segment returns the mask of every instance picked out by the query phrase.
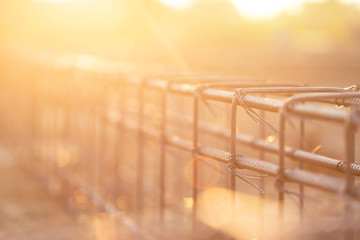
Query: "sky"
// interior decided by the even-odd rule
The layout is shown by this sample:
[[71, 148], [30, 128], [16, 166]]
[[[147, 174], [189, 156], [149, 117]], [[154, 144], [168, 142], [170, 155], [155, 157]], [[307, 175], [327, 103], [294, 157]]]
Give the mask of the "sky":
[[[301, 4], [305, 2], [321, 2], [327, 0], [228, 0], [233, 3], [236, 8], [241, 15], [249, 19], [263, 19], [275, 17], [277, 15], [284, 12], [296, 12]], [[190, 6], [195, 0], [159, 0], [162, 2], [168, 5], [168, 6], [181, 9]], [[58, 2], [64, 2], [77, 1], [75, 0], [37, 0], [35, 1]], [[339, 0], [339, 1], [351, 3], [352, 2], [360, 4], [360, 0]]]
[[[275, 16], [283, 12], [296, 11], [301, 4], [305, 2], [320, 2], [325, 0], [230, 0], [235, 6], [239, 13], [245, 17], [252, 19], [270, 18]], [[172, 7], [177, 8], [184, 8], [190, 5], [195, 0], [159, 0]], [[355, 2], [360, 3], [360, 0], [342, 0], [342, 2]]]

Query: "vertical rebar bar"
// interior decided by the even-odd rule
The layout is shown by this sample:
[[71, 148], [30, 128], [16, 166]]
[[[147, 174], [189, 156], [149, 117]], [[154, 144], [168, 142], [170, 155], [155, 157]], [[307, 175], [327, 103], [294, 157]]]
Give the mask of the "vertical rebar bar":
[[160, 170], [159, 178], [160, 196], [160, 224], [161, 238], [164, 239], [164, 228], [165, 206], [165, 194], [166, 188], [165, 190], [166, 157], [166, 134], [167, 112], [167, 101], [169, 92], [168, 90], [170, 83], [167, 83], [167, 87], [166, 88], [161, 94], [162, 98], [161, 99], [161, 133], [160, 145], [161, 143], [160, 156], [160, 167], [159, 172]]
[[[192, 195], [194, 204], [193, 206], [192, 213], [193, 211], [192, 218], [192, 234], [193, 239], [197, 239], [197, 196], [198, 192], [197, 188], [198, 176], [198, 160], [195, 153], [194, 155], [193, 153], [193, 179], [192, 188], [193, 190]], [[198, 96], [194, 95], [193, 102], [193, 151], [197, 151], [196, 150], [198, 146], [198, 136], [199, 106], [199, 101]]]
[[[109, 125], [108, 116], [109, 114], [107, 101], [110, 93], [109, 91], [110, 87], [108, 81], [102, 81], [101, 86], [102, 86], [102, 90], [100, 94], [99, 95], [99, 102], [100, 106], [99, 113], [100, 114], [99, 118], [100, 122], [99, 130], [99, 151], [100, 155], [99, 158], [102, 163], [99, 167], [99, 175], [106, 174], [107, 167], [106, 167], [111, 159], [109, 157], [108, 147], [109, 143]], [[104, 190], [108, 192], [111, 188], [109, 190], [109, 186], [107, 184], [103, 183], [103, 184], [105, 188]], [[107, 193], [108, 198], [112, 194]]]
[[280, 114], [279, 145], [279, 164], [278, 177], [277, 182], [279, 190], [278, 197], [279, 225], [279, 239], [283, 239], [284, 216], [284, 184], [285, 162], [285, 135], [286, 119], [283, 110]]
[[116, 101], [116, 107], [118, 110], [120, 114], [120, 118], [118, 122], [116, 120], [113, 127], [115, 128], [114, 149], [114, 160], [115, 162], [114, 167], [115, 165], [114, 173], [115, 171], [114, 177], [114, 181], [113, 194], [112, 192], [113, 197], [113, 201], [116, 203], [117, 199], [122, 192], [123, 188], [122, 181], [123, 180], [121, 176], [122, 170], [122, 166], [124, 143], [123, 144], [124, 130], [123, 126], [124, 122], [124, 111], [125, 113], [124, 106], [124, 92], [125, 85], [124, 83], [120, 81], [120, 85], [117, 96]]
[[[301, 182], [299, 185], [299, 192], [300, 194], [299, 198], [300, 204], [299, 208], [300, 214], [300, 223], [301, 227], [303, 227], [304, 221], [304, 186]], [[300, 144], [299, 148], [302, 150], [304, 150], [305, 144], [305, 126], [304, 121], [301, 117], [300, 122]], [[304, 169], [304, 162], [302, 161], [299, 162], [299, 167], [300, 169]]]
[[[352, 115], [357, 113], [351, 108], [349, 115], [346, 125], [345, 129], [346, 135], [346, 172], [345, 177], [346, 185], [345, 194], [352, 197], [352, 193], [354, 188], [354, 176], [352, 171], [351, 166], [355, 161], [355, 129], [354, 124], [352, 121]], [[345, 240], [352, 240], [354, 237], [354, 233], [353, 228], [354, 218], [353, 209], [350, 202], [346, 202], [345, 209]]]
[[[263, 231], [265, 224], [264, 208], [265, 198], [265, 182], [263, 177], [260, 178], [260, 183], [259, 187], [264, 190], [264, 193], [259, 192], [260, 204], [259, 208], [260, 215], [259, 213], [260, 223], [260, 227], [259, 225], [260, 231], [259, 238], [262, 239], [264, 238], [264, 231]], [[260, 125], [259, 134], [261, 139], [265, 139], [266, 137], [266, 129], [264, 124], [262, 124]], [[265, 152], [264, 150], [260, 150], [259, 156], [261, 160], [264, 160], [265, 158]], [[262, 110], [260, 112], [260, 116], [265, 119], [266, 115], [266, 112]]]
[[144, 90], [145, 80], [141, 78], [141, 84], [138, 85], [138, 118], [137, 147], [137, 154], [138, 152], [137, 161], [137, 167], [136, 176], [137, 180], [136, 189], [136, 215], [137, 223], [140, 228], [142, 227], [142, 222], [141, 218], [143, 203], [143, 183], [144, 161], [144, 140], [142, 132], [144, 118], [143, 120], [144, 114]]
[[[234, 167], [236, 163], [236, 146], [237, 120], [237, 111], [238, 101], [236, 96], [234, 95], [232, 102], [231, 109], [231, 132], [230, 147], [231, 157], [230, 162]], [[231, 205], [234, 213], [235, 207], [236, 180], [236, 176], [232, 170], [230, 177], [230, 181], [231, 199]]]
[[[101, 127], [102, 119], [101, 102], [100, 94], [101, 92], [101, 87], [99, 87], [99, 88], [95, 90], [95, 95], [93, 100], [95, 106], [92, 113], [93, 113], [93, 121], [94, 127], [93, 125], [94, 143], [94, 153], [95, 151], [94, 158], [94, 164], [93, 168], [94, 174], [94, 192], [99, 195], [100, 189], [100, 173], [101, 159], [100, 161], [101, 155]], [[95, 213], [97, 213], [98, 209], [98, 205], [95, 205], [94, 208]]]

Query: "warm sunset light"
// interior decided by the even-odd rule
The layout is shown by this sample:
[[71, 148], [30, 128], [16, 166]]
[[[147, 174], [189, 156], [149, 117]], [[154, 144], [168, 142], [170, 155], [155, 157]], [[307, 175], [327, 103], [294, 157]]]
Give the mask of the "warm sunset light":
[[[248, 18], [266, 18], [273, 17], [281, 13], [289, 11], [296, 10], [301, 4], [307, 0], [291, 0], [293, 1], [285, 0], [266, 1], [262, 0], [254, 0], [250, 1], [244, 0], [231, 0], [236, 7], [240, 14]], [[322, 1], [320, 0], [314, 0], [317, 1]]]
[[[245, 17], [251, 19], [256, 19], [269, 18], [274, 17], [282, 13], [287, 12], [292, 12], [296, 11], [300, 8], [302, 3], [309, 2], [323, 2], [326, 0], [276, 0], [272, 1], [262, 0], [228, 0], [233, 3], [240, 14]], [[159, 0], [171, 7], [178, 8], [182, 8], [187, 7], [193, 3], [198, 0]], [[341, 0], [344, 2], [350, 3], [355, 2], [360, 2], [360, 0]]]
[[360, 130], [360, 19], [360, 0], [0, 0], [0, 239], [139, 240], [157, 239], [176, 240], [191, 239], [196, 240], [245, 239], [249, 240], [358, 239], [360, 231]]
[[71, 0], [36, 0], [34, 1], [43, 2], [52, 2], [57, 3], [66, 2], [73, 1]]
[[[282, 13], [290, 12], [294, 12], [298, 11], [302, 4], [306, 2], [323, 2], [326, 0], [276, 0], [272, 1], [260, 0], [250, 0], [252, 1], [244, 0], [230, 0], [236, 7], [240, 14], [248, 18], [254, 19], [261, 18], [267, 18], [274, 17]], [[360, 2], [360, 0], [342, 0], [345, 2]]]
[[[295, 0], [291, 1], [283, 0], [268, 1], [260, 0], [254, 0], [250, 1], [246, 0], [230, 0], [235, 6], [240, 14], [248, 18], [253, 18], [251, 19], [260, 18], [266, 18], [275, 16], [280, 13], [296, 7], [305, 0]], [[173, 8], [182, 8], [187, 7], [197, 0], [159, 0], [162, 2]]]
[[171, 7], [176, 8], [182, 8], [187, 7], [194, 1], [192, 0], [159, 0], [162, 2], [166, 4]]

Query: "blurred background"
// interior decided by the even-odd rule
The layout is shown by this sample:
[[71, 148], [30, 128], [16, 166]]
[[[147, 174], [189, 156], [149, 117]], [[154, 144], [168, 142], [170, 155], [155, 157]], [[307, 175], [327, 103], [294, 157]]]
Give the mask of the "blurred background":
[[[123, 131], [128, 143], [122, 153], [127, 161], [121, 173], [118, 167], [112, 176], [118, 156], [118, 129], [110, 124], [102, 124], [100, 114], [105, 113], [116, 119], [124, 114], [134, 123], [138, 122], [139, 93], [137, 88], [114, 84], [119, 75], [101, 72], [129, 66], [141, 73], [157, 72], [222, 74], [254, 77], [272, 83], [309, 84], [313, 86], [347, 87], [359, 82], [360, 70], [360, 0], [114, 0], [0, 0], [0, 239], [140, 239], [134, 233], [136, 213], [135, 203], [140, 197], [136, 195], [135, 156], [138, 152], [136, 134]], [[217, 178], [212, 186], [203, 190], [201, 199], [209, 209], [202, 210], [200, 229], [204, 239], [262, 239], [265, 230], [271, 232], [267, 239], [272, 239], [276, 227], [268, 220], [277, 218], [276, 191], [269, 192], [266, 202], [268, 227], [260, 231], [254, 229], [253, 218], [258, 215], [258, 192], [243, 182], [239, 186], [247, 193], [238, 197], [245, 203], [244, 215], [228, 226], [223, 225], [221, 216], [230, 215], [232, 210], [224, 203], [227, 199], [228, 176], [217, 177], [209, 168], [210, 179]], [[167, 172], [179, 175], [165, 182], [169, 191], [165, 197], [169, 205], [167, 239], [191, 239], [191, 209], [195, 203], [191, 193], [194, 186], [187, 183], [192, 155], [176, 152], [167, 152], [169, 160], [185, 160], [169, 164]], [[343, 126], [312, 122], [306, 130], [309, 140], [307, 151], [344, 159]], [[147, 159], [147, 180], [145, 184], [144, 217], [148, 231], [142, 234], [156, 240], [161, 229], [153, 230], [152, 224], [157, 225], [158, 192], [158, 162], [159, 145], [147, 142], [146, 149], [154, 154]], [[334, 196], [330, 194], [323, 198], [329, 200], [327, 204], [309, 204], [308, 219], [316, 219], [317, 227], [329, 235], [310, 235], [315, 239], [340, 239], [332, 233], [342, 224], [342, 202], [332, 205]], [[160, 94], [149, 91], [145, 98], [149, 100], [144, 107], [149, 112], [146, 123], [160, 129], [162, 121], [159, 115], [161, 103]], [[174, 120], [192, 116], [191, 100], [175, 96], [170, 105]], [[229, 131], [229, 105], [222, 106], [223, 116], [215, 121], [204, 104], [201, 111], [204, 122], [212, 122]], [[118, 209], [112, 214], [92, 206], [90, 198], [100, 201], [99, 195]], [[257, 135], [257, 125], [242, 114], [240, 132]], [[229, 152], [228, 142], [207, 136], [200, 140]], [[91, 187], [70, 188], [62, 181], [70, 176], [70, 183], [75, 176]], [[172, 132], [191, 140], [191, 127], [183, 123]], [[297, 229], [299, 215], [293, 204], [288, 213], [296, 218], [289, 229]], [[239, 235], [238, 226], [249, 219], [248, 231], [246, 237]], [[263, 137], [270, 137], [269, 144], [279, 144], [277, 139], [268, 128]], [[275, 183], [274, 179], [264, 183], [272, 190]], [[268, 117], [275, 126], [278, 119], [269, 113]], [[114, 183], [113, 175], [127, 178]], [[112, 82], [104, 91], [103, 79]], [[119, 113], [121, 103], [129, 113]], [[256, 155], [255, 150], [244, 148], [246, 153]], [[308, 191], [317, 198], [322, 198], [321, 193]], [[298, 147], [297, 137], [288, 143]], [[329, 172], [318, 170], [332, 176], [343, 177]], [[88, 189], [96, 190], [89, 198]], [[128, 99], [122, 101], [120, 91]], [[268, 160], [277, 162], [276, 155]], [[107, 142], [103, 148], [103, 133]], [[99, 158], [104, 165], [96, 165]], [[297, 135], [295, 127], [292, 134]], [[315, 224], [309, 220], [307, 225]], [[218, 203], [218, 208], [212, 209]]]
[[240, 72], [244, 75], [252, 75], [289, 81], [298, 81], [312, 83], [346, 84], [355, 80], [359, 69], [359, 49], [360, 27], [359, 0], [321, 0], [316, 1], [298, 0], [287, 1], [203, 0], [49, 0], [3, 0], [0, 4], [0, 43], [3, 49], [24, 49], [62, 51], [101, 55], [116, 60], [157, 62], [188, 70], [203, 70]]

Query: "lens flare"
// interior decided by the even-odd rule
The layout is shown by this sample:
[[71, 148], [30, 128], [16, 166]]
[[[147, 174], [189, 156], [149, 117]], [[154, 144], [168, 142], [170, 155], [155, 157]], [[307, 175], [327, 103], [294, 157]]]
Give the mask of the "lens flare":
[[[186, 166], [184, 176], [185, 174], [185, 179], [187, 183], [191, 186], [195, 188], [201, 189], [205, 189], [211, 187], [213, 187], [218, 181], [220, 177], [220, 166], [218, 162], [209, 157], [205, 156], [199, 156], [190, 160]], [[195, 163], [197, 164], [198, 168], [198, 176], [197, 181], [194, 186], [193, 177], [193, 170]]]

